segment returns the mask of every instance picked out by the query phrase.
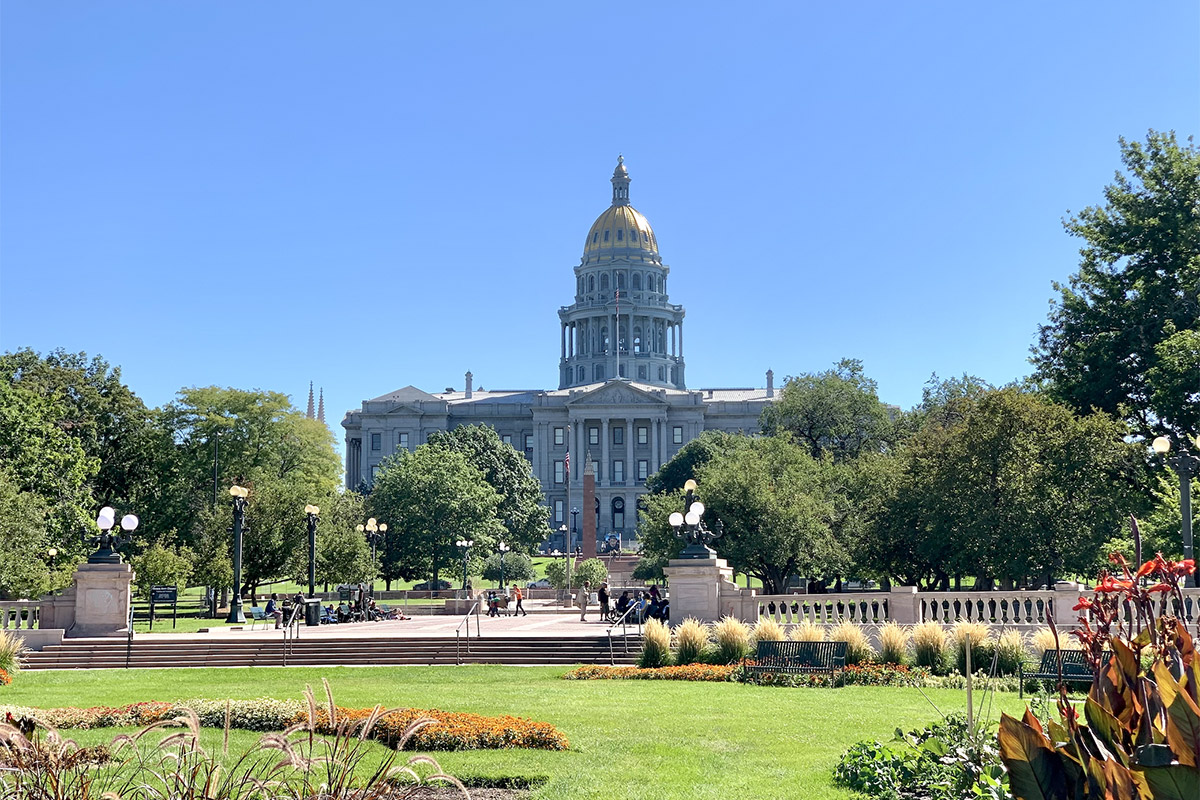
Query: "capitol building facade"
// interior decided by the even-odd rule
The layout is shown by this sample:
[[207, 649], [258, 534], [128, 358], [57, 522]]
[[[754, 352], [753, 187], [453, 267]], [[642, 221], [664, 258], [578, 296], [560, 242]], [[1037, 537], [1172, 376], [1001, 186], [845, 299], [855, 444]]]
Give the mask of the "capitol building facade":
[[[557, 390], [474, 390], [471, 372], [466, 373], [464, 390], [431, 393], [409, 386], [367, 401], [344, 417], [347, 489], [371, 483], [382, 461], [401, 449], [413, 450], [433, 432], [471, 424], [488, 425], [529, 460], [550, 508], [548, 540], [555, 547], [574, 546], [583, 530], [582, 485], [586, 458], [595, 464], [597, 539], [633, 539], [637, 529], [637, 498], [645, 492], [645, 482], [685, 444], [705, 430], [757, 432], [762, 410], [776, 399], [771, 371], [766, 371], [766, 388], [694, 389], [686, 388], [683, 337], [684, 307], [671, 303], [667, 292], [670, 269], [661, 259], [655, 234], [645, 216], [629, 205], [629, 174], [620, 158], [612, 178], [612, 203], [591, 225], [575, 275], [575, 302], [558, 310], [561, 349]], [[570, 546], [558, 532], [565, 524], [574, 533]]]

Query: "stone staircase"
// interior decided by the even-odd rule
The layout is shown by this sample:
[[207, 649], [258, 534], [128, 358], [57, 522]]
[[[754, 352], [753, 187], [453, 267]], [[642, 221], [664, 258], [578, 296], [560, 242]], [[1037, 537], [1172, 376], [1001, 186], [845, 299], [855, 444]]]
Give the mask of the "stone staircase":
[[[630, 636], [628, 655], [620, 638], [614, 636], [611, 662], [608, 637], [495, 637], [471, 638], [469, 653], [465, 641], [460, 645], [452, 638], [301, 638], [288, 644], [286, 666], [357, 666], [487, 664], [521, 665], [634, 664], [641, 649], [640, 637]], [[216, 667], [285, 666], [285, 656], [283, 640], [251, 640], [221, 639], [182, 635], [170, 639], [134, 640], [127, 656], [127, 641], [116, 639], [70, 639], [27, 655], [25, 669]]]

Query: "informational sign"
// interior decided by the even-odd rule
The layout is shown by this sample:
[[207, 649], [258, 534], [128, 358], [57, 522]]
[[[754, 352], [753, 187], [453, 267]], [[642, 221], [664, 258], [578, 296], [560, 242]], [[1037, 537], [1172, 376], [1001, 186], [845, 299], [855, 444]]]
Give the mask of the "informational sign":
[[173, 603], [177, 602], [177, 586], [154, 586], [151, 590], [151, 602], [158, 604]]
[[351, 602], [352, 589], [348, 586], [338, 586], [338, 596], [340, 602]]

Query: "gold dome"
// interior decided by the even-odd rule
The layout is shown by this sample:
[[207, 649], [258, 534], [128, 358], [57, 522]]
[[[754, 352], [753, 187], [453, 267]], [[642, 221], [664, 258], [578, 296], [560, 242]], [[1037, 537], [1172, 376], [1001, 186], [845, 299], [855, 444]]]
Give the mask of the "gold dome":
[[628, 195], [629, 177], [623, 162], [623, 157], [619, 157], [618, 163], [613, 175], [613, 204], [597, 218], [588, 232], [583, 259], [586, 264], [603, 259], [624, 259], [659, 262], [658, 249], [654, 232], [645, 216], [629, 205]]

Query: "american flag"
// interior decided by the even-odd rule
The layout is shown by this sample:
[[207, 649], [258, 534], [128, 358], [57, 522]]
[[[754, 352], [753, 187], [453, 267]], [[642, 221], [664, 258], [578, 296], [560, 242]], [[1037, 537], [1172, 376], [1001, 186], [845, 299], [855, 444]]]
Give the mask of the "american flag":
[[620, 293], [618, 289], [615, 294], [616, 306], [616, 314], [619, 318], [620, 313], [619, 308]]
[[566, 453], [564, 461], [565, 469], [569, 475], [570, 465], [570, 454], [569, 449], [567, 453]]

